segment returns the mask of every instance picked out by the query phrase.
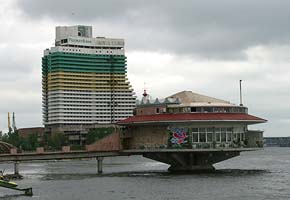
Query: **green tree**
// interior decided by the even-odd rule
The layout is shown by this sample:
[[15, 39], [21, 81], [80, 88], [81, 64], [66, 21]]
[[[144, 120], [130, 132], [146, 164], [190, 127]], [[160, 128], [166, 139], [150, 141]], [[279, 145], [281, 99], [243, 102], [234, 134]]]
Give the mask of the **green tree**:
[[4, 141], [13, 145], [17, 147], [19, 147], [20, 143], [20, 138], [17, 130], [14, 132], [9, 132], [5, 135], [8, 135], [4, 138], [3, 142]]
[[48, 137], [48, 146], [52, 148], [54, 150], [60, 150], [62, 146], [67, 145], [68, 143], [68, 137], [61, 133], [55, 133]]
[[103, 138], [108, 135], [113, 133], [114, 129], [113, 127], [110, 127], [106, 128], [98, 128], [90, 129], [87, 135], [86, 136], [86, 144], [91, 144]]
[[31, 133], [33, 134], [28, 134], [28, 137], [20, 137], [20, 144], [19, 148], [22, 150], [28, 151], [32, 151], [36, 150], [36, 148], [40, 146], [39, 142], [38, 141], [38, 134], [36, 133]]

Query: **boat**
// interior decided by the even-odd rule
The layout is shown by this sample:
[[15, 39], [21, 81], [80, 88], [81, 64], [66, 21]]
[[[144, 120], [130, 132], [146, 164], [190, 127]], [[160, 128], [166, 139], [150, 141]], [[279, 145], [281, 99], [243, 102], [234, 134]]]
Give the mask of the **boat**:
[[25, 193], [25, 195], [29, 196], [33, 196], [32, 188], [31, 187], [29, 188], [20, 188], [16, 187], [19, 185], [17, 183], [13, 182], [8, 179], [6, 178], [8, 177], [3, 176], [3, 171], [1, 175], [0, 173], [0, 187], [8, 188], [9, 189], [20, 191], [24, 191]]
[[14, 188], [18, 186], [18, 184], [16, 183], [5, 179], [5, 177], [0, 175], [0, 186], [5, 187]]

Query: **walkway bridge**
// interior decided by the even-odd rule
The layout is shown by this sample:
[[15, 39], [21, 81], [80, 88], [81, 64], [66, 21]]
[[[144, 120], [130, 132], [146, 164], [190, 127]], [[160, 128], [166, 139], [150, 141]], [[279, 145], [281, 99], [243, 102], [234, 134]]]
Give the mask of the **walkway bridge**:
[[240, 155], [240, 151], [252, 151], [257, 149], [250, 148], [248, 149], [245, 148], [241, 149], [228, 149], [224, 150], [216, 149], [167, 149], [145, 150], [125, 150], [103, 151], [71, 151], [65, 152], [61, 151], [55, 152], [45, 152], [39, 153], [35, 152], [10, 154], [0, 154], [0, 162], [14, 162], [14, 174], [19, 175], [19, 163], [24, 162], [36, 160], [56, 160], [75, 159], [92, 158], [96, 158], [97, 162], [98, 173], [102, 173], [103, 169], [102, 162], [105, 157], [127, 156], [136, 155], [141, 155], [144, 157], [168, 164], [170, 165], [169, 170], [172, 171], [191, 171], [212, 170], [214, 169], [212, 165], [227, 159]]
[[239, 155], [241, 151], [253, 151], [261, 148], [225, 148], [189, 149], [132, 149], [124, 150], [120, 141], [120, 135], [116, 133], [108, 136], [98, 141], [91, 145], [86, 145], [86, 150], [76, 151], [71, 151], [69, 146], [64, 146], [61, 151], [50, 152], [44, 151], [44, 147], [37, 148], [36, 152], [17, 152], [16, 148], [10, 145], [10, 153], [6, 153], [0, 154], [0, 162], [14, 162], [14, 173], [19, 176], [19, 163], [36, 160], [56, 160], [73, 159], [96, 158], [97, 162], [98, 173], [102, 173], [103, 169], [102, 162], [104, 157], [126, 156], [137, 155], [141, 155], [144, 157], [170, 165], [168, 170], [173, 171], [195, 171], [214, 170], [213, 164], [226, 160]]
[[10, 151], [10, 149], [17, 148], [11, 144], [1, 141], [0, 142], [0, 152], [3, 153], [9, 153]]

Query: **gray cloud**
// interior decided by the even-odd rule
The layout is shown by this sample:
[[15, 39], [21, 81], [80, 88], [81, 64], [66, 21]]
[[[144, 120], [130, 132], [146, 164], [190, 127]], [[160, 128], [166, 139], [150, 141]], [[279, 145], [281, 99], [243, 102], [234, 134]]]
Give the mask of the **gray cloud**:
[[290, 72], [289, 46], [290, 32], [287, 20], [290, 14], [288, 10], [290, 2], [281, 0], [273, 1], [251, 0], [189, 1], [157, 1], [149, 0], [145, 1], [123, 0], [92, 1], [84, 0], [80, 1], [68, 0], [56, 1], [16, 0], [16, 4], [12, 5], [0, 13], [0, 21], [3, 25], [0, 34], [0, 95], [0, 129], [5, 129], [7, 112], [17, 112], [17, 121], [20, 127], [41, 125], [41, 57], [44, 49], [52, 46], [54, 38], [54, 27], [58, 25], [66, 25], [85, 24], [94, 26], [94, 35], [125, 38], [128, 61], [128, 71], [130, 80], [139, 97], [143, 87], [143, 82], [147, 83], [148, 91], [155, 97], [164, 97], [181, 90], [189, 90], [238, 103], [238, 79], [244, 79], [244, 103], [249, 107], [250, 113], [268, 119], [269, 123], [260, 127], [266, 130], [266, 135], [288, 135], [290, 117], [287, 112], [290, 108], [286, 102], [290, 102], [290, 86], [289, 82]]
[[25, 16], [36, 20], [40, 18], [50, 18], [58, 22], [70, 22], [88, 24], [95, 24], [96, 28], [96, 32], [102, 33], [100, 24], [105, 25], [109, 25], [113, 35], [114, 30], [123, 29], [123, 36], [130, 41], [129, 48], [136, 49], [149, 50], [202, 56], [211, 59], [239, 59], [246, 58], [244, 51], [250, 47], [262, 44], [282, 44], [290, 41], [288, 20], [290, 16], [289, 8], [290, 2], [282, 0], [272, 1], [255, 0], [257, 1], [247, 0], [242, 1], [234, 0], [229, 0], [213, 1], [209, 0], [199, 1], [170, 1], [166, 0], [156, 1], [151, 0], [147, 1], [137, 1], [129, 0], [117, 1], [113, 0], [101, 1], [94, 1], [86, 0], [82, 1], [72, 0], [67, 0], [59, 1], [55, 0], [45, 1], [27, 0], [25, 1], [18, 1], [18, 6]]

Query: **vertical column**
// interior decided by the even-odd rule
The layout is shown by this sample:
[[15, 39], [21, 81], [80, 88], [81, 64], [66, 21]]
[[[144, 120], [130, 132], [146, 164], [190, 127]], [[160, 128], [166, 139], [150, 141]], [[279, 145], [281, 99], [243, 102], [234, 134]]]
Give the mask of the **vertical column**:
[[14, 163], [14, 175], [19, 175], [19, 163], [20, 162], [16, 161]]
[[214, 126], [212, 127], [213, 131], [212, 141], [215, 142], [216, 142], [216, 138], [215, 127]]
[[103, 165], [103, 157], [97, 157], [97, 170], [98, 174], [102, 174], [103, 170], [102, 171]]

